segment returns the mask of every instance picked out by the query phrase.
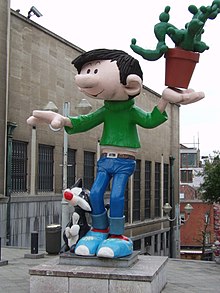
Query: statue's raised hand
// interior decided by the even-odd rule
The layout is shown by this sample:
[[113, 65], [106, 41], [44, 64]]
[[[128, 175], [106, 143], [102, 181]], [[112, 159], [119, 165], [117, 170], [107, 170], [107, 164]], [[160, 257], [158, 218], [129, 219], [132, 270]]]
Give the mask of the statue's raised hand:
[[182, 104], [180, 105], [185, 105], [189, 104], [194, 103], [204, 98], [205, 96], [204, 92], [197, 92], [192, 89], [188, 89], [184, 90], [169, 88], [169, 87], [165, 89], [162, 94], [162, 98], [168, 102], [173, 103]]

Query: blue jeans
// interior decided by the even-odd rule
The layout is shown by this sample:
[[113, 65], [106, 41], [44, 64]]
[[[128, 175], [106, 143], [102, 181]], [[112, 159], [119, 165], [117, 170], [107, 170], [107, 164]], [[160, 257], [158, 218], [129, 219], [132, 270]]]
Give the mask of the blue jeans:
[[90, 191], [90, 200], [92, 208], [92, 215], [102, 215], [105, 211], [104, 198], [104, 194], [106, 190], [111, 179], [113, 178], [110, 199], [110, 218], [123, 218], [124, 212], [124, 196], [126, 185], [130, 176], [132, 175], [135, 169], [136, 164], [135, 160], [119, 158], [111, 158], [101, 157], [97, 164], [97, 174], [96, 179]]

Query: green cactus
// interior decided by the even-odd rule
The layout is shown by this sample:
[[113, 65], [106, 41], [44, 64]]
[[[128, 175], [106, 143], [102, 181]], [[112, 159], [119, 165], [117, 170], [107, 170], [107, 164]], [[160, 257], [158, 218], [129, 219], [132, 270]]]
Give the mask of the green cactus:
[[190, 22], [186, 24], [184, 29], [178, 29], [173, 25], [169, 23], [170, 16], [169, 14], [170, 10], [170, 6], [166, 6], [164, 10], [159, 17], [160, 22], [154, 26], [154, 33], [158, 41], [157, 45], [155, 50], [145, 49], [141, 47], [136, 45], [136, 39], [132, 39], [130, 47], [136, 53], [140, 55], [145, 59], [151, 61], [157, 60], [164, 55], [164, 53], [169, 49], [165, 42], [166, 34], [170, 37], [174, 43], [176, 47], [178, 47], [188, 51], [192, 51], [201, 53], [210, 48], [202, 40], [201, 42], [201, 37], [204, 32], [204, 25], [208, 19], [215, 19], [220, 12], [220, 0], [214, 0], [211, 5], [206, 7], [202, 5], [199, 9], [194, 5], [190, 5], [188, 8], [189, 12], [194, 15], [193, 16]]

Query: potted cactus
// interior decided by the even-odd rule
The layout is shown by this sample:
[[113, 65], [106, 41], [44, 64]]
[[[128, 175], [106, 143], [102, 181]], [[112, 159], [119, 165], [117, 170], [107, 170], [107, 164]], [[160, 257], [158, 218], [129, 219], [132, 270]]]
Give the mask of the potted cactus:
[[[154, 26], [154, 33], [158, 41], [157, 45], [155, 50], [144, 49], [136, 44], [136, 39], [132, 39], [130, 47], [136, 53], [140, 55], [145, 59], [151, 61], [157, 60], [164, 55], [166, 59], [165, 85], [172, 87], [188, 88], [194, 69], [199, 60], [200, 54], [209, 49], [209, 48], [201, 39], [202, 35], [204, 32], [204, 26], [207, 20], [216, 18], [220, 11], [220, 0], [214, 0], [210, 6], [202, 6], [198, 8], [194, 5], [190, 5], [188, 8], [189, 12], [193, 15], [191, 21], [185, 24], [185, 29], [179, 29], [177, 28], [169, 22], [170, 17], [169, 13], [170, 11], [170, 6], [166, 6], [164, 10], [159, 17], [160, 22]], [[169, 36], [176, 46], [173, 48], [168, 48], [165, 41], [166, 36]]]

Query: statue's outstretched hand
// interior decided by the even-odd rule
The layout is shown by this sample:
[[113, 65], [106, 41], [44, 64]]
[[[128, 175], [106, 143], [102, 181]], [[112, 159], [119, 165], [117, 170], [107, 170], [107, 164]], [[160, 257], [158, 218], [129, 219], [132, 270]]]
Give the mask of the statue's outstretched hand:
[[31, 116], [27, 119], [27, 123], [32, 126], [35, 126], [41, 123], [45, 123], [51, 125], [52, 128], [55, 129], [59, 129], [65, 126], [71, 126], [69, 118], [63, 116], [59, 114], [52, 111], [48, 111], [34, 110], [32, 116]]
[[164, 90], [162, 94], [162, 98], [168, 102], [173, 103], [184, 105], [194, 103], [204, 98], [205, 96], [204, 92], [196, 92], [192, 89], [190, 89], [182, 90], [174, 88], [169, 88], [169, 87], [165, 89]]

